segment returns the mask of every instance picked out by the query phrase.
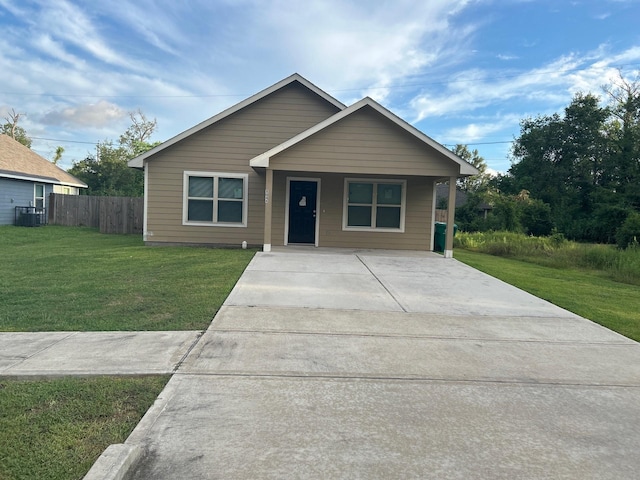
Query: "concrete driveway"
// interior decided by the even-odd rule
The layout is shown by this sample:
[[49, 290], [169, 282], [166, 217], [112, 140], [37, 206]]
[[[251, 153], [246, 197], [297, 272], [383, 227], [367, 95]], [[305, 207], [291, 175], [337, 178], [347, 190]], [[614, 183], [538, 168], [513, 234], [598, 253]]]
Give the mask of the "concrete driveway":
[[639, 344], [455, 261], [432, 254], [362, 251], [358, 252], [297, 249], [257, 254], [213, 322], [125, 445], [144, 454], [131, 478], [144, 479], [206, 478], [210, 479], [421, 478], [454, 479], [485, 478], [544, 478], [609, 479], [637, 478], [640, 467], [640, 350]]

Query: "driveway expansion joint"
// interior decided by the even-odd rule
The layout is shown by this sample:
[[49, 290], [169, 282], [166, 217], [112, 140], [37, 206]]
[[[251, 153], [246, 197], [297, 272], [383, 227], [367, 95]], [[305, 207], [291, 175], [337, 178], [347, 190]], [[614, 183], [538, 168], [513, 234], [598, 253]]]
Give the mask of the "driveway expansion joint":
[[244, 329], [222, 328], [220, 329], [211, 329], [210, 332], [223, 334], [225, 333], [279, 335], [290, 335], [309, 336], [313, 337], [320, 336], [379, 338], [418, 339], [449, 341], [512, 343], [528, 343], [558, 345], [601, 346], [614, 346], [634, 348], [638, 348], [638, 344], [620, 341], [605, 341], [597, 342], [593, 341], [538, 339], [504, 338], [474, 337], [415, 334], [374, 333], [354, 332], [339, 332], [315, 331], [260, 329]]
[[222, 378], [273, 379], [334, 380], [374, 381], [387, 382], [413, 382], [443, 384], [495, 385], [514, 386], [527, 386], [532, 387], [541, 386], [574, 388], [572, 387], [601, 388], [640, 389], [640, 384], [596, 383], [549, 381], [542, 381], [518, 379], [511, 380], [472, 378], [464, 379], [415, 376], [408, 375], [404, 376], [359, 375], [302, 373], [270, 372], [263, 373], [232, 371], [230, 372], [178, 372], [174, 375], [184, 378], [191, 377], [218, 377]]
[[356, 254], [355, 256], [370, 273], [375, 279], [382, 287], [391, 297], [402, 310], [405, 314], [408, 311], [404, 306], [398, 299], [380, 279], [371, 269], [367, 264], [361, 257], [360, 255]]
[[172, 370], [172, 373], [176, 373], [185, 361], [191, 352], [196, 346], [206, 331], [206, 330], [199, 332], [195, 339], [192, 343], [187, 350], [176, 364]]

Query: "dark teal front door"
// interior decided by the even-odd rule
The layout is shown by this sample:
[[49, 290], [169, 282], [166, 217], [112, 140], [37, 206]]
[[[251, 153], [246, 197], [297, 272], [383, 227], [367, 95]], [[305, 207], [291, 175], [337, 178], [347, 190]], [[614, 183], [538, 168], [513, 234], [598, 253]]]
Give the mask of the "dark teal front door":
[[314, 181], [290, 180], [289, 201], [289, 216], [288, 243], [309, 244], [315, 244], [316, 226], [317, 183]]

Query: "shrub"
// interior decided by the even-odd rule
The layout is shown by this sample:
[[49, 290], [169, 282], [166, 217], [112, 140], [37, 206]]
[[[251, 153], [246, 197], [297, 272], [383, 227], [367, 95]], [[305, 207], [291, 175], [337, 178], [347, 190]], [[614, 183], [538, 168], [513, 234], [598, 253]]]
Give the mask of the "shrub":
[[631, 245], [640, 243], [640, 213], [636, 212], [631, 212], [628, 216], [625, 221], [616, 233], [616, 241], [619, 248], [626, 248]]
[[521, 206], [520, 220], [526, 233], [530, 235], [539, 236], [545, 236], [551, 233], [553, 226], [551, 219], [551, 209], [549, 205], [540, 200], [531, 199]]
[[597, 208], [594, 212], [587, 227], [584, 232], [584, 237], [591, 241], [611, 244], [616, 243], [616, 234], [619, 229], [624, 223], [632, 210], [616, 205], [605, 205]]

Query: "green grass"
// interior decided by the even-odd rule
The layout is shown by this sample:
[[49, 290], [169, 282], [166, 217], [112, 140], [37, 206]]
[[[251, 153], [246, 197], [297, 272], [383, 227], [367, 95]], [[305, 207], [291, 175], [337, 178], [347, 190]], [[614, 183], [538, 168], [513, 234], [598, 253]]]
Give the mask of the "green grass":
[[612, 281], [605, 273], [590, 269], [570, 268], [555, 268], [510, 258], [505, 258], [459, 249], [453, 250], [455, 258], [475, 268], [586, 318], [639, 342], [640, 340], [640, 291], [639, 286]]
[[168, 380], [167, 376], [131, 378], [101, 377], [80, 379], [68, 378], [44, 381], [31, 381], [0, 379], [0, 480], [36, 479], [78, 479], [84, 476], [98, 457], [108, 445], [124, 441], [156, 398]]
[[483, 232], [467, 233], [461, 232], [455, 238], [455, 245], [468, 250], [498, 256], [518, 259], [537, 264], [557, 268], [577, 268], [591, 271], [613, 280], [634, 285], [640, 285], [640, 248], [636, 245], [623, 250], [619, 249], [612, 245], [584, 244], [565, 240], [563, 236], [558, 234], [547, 237], [535, 237], [512, 232]]
[[75, 331], [152, 330], [201, 330], [206, 328], [255, 253], [253, 250], [182, 247], [159, 248], [145, 247], [139, 236], [103, 235], [93, 229], [55, 226], [36, 228], [1, 226], [0, 243], [2, 247], [2, 261], [0, 265], [0, 331]]

